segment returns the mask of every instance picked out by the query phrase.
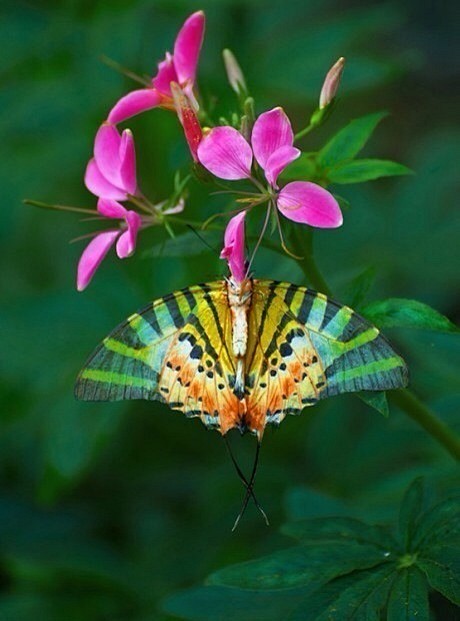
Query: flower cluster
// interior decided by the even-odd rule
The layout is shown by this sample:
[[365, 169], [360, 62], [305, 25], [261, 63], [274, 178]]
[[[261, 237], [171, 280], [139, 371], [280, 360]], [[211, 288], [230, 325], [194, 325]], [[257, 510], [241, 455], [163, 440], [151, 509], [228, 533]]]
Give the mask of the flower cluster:
[[[96, 210], [67, 209], [94, 213], [97, 220], [110, 220], [110, 228], [90, 234], [91, 239], [80, 259], [77, 272], [77, 288], [81, 291], [87, 287], [101, 262], [114, 244], [119, 258], [126, 258], [134, 252], [139, 230], [163, 223], [171, 234], [170, 215], [179, 213], [184, 209], [183, 187], [169, 199], [159, 204], [154, 204], [141, 192], [136, 173], [136, 156], [133, 136], [129, 128], [119, 132], [118, 125], [135, 115], [154, 108], [160, 108], [175, 112], [184, 132], [198, 178], [213, 175], [217, 184], [222, 181], [243, 181], [253, 185], [252, 191], [225, 186], [225, 191], [239, 195], [238, 202], [246, 205], [228, 222], [221, 257], [227, 260], [231, 276], [238, 283], [246, 278], [252, 261], [246, 261], [244, 233], [246, 216], [256, 206], [265, 205], [266, 215], [256, 250], [264, 236], [270, 217], [277, 223], [281, 241], [284, 246], [279, 214], [296, 223], [323, 228], [333, 228], [342, 225], [342, 215], [338, 204], [332, 194], [318, 184], [301, 180], [283, 184], [278, 180], [286, 167], [302, 154], [294, 145], [295, 137], [289, 118], [281, 107], [276, 107], [255, 117], [253, 113], [253, 100], [249, 96], [244, 74], [230, 50], [224, 50], [224, 61], [230, 85], [238, 95], [243, 111], [241, 118], [232, 115], [232, 123], [214, 125], [208, 112], [200, 108], [198, 93], [195, 87], [197, 68], [205, 30], [205, 16], [201, 10], [190, 15], [177, 34], [172, 53], [166, 52], [164, 59], [159, 63], [157, 73], [143, 88], [131, 91], [114, 104], [97, 132], [94, 143], [93, 157], [89, 160], [84, 177], [86, 188], [98, 198]], [[343, 58], [329, 71], [322, 89], [317, 113], [322, 115], [335, 97], [343, 67]], [[203, 118], [210, 127], [202, 127]]]

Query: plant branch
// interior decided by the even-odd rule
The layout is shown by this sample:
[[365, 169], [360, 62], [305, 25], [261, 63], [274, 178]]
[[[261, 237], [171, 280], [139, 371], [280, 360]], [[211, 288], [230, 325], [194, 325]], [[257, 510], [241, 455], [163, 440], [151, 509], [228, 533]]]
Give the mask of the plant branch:
[[442, 421], [436, 415], [433, 411], [429, 408], [411, 391], [407, 389], [393, 391], [388, 393], [388, 398], [434, 438], [458, 461], [460, 461], [460, 437]]
[[[402, 410], [449, 452], [451, 456], [460, 462], [460, 437], [442, 421], [411, 391], [406, 388], [388, 392], [389, 399]], [[301, 227], [297, 226], [293, 231], [292, 239], [297, 251], [305, 257], [299, 264], [309, 282], [319, 291], [330, 297], [332, 292], [319, 269], [314, 258], [313, 239], [313, 230], [309, 227], [306, 234], [302, 233]]]

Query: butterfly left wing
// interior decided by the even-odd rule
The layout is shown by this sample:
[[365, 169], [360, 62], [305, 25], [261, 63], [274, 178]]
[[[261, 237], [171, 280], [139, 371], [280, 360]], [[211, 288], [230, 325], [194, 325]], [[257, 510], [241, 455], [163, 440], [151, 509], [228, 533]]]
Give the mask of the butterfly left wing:
[[208, 426], [220, 429], [223, 433], [235, 424], [236, 417], [241, 407], [230, 386], [234, 378], [233, 364], [228, 348], [231, 341], [231, 323], [224, 283], [217, 282], [184, 289], [157, 300], [138, 313], [132, 315], [109, 335], [95, 351], [77, 378], [75, 394], [78, 399], [92, 401], [110, 401], [130, 399], [159, 400], [191, 417], [198, 416]]
[[280, 423], [287, 414], [299, 414], [304, 407], [314, 404], [321, 399], [341, 393], [368, 390], [382, 391], [407, 385], [407, 369], [403, 360], [394, 350], [378, 329], [349, 308], [328, 299], [325, 295], [292, 284], [269, 281], [254, 281], [253, 301], [249, 318], [249, 340], [246, 360], [247, 408], [247, 426], [261, 434], [266, 423]]

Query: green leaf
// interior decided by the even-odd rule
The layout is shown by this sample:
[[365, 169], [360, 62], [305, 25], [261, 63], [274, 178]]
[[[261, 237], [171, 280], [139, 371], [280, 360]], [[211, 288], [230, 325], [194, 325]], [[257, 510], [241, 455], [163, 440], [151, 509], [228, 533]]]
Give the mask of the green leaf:
[[399, 572], [391, 588], [387, 610], [387, 621], [429, 621], [428, 583], [424, 575], [417, 567], [412, 566]]
[[366, 392], [358, 393], [358, 397], [365, 403], [387, 418], [389, 417], [389, 408], [385, 390], [376, 392]]
[[327, 177], [330, 183], [343, 184], [351, 184], [364, 182], [390, 176], [397, 176], [413, 174], [409, 168], [401, 164], [389, 160], [371, 159], [357, 159], [337, 166], [328, 170]]
[[353, 120], [341, 130], [319, 151], [317, 159], [318, 165], [322, 168], [328, 168], [335, 165], [340, 162], [344, 162], [353, 158], [361, 151], [372, 134], [378, 124], [387, 114], [387, 112], [378, 112]]
[[282, 174], [282, 178], [287, 181], [292, 180], [299, 180], [305, 179], [310, 180], [316, 177], [317, 169], [316, 162], [313, 155], [308, 153], [303, 153], [300, 157], [289, 165]]
[[431, 587], [439, 592], [454, 603], [460, 605], [460, 546], [442, 545], [429, 549], [429, 557], [423, 556], [417, 560], [417, 565], [426, 575]]
[[305, 599], [307, 593], [302, 589], [279, 591], [264, 591], [260, 592], [222, 587], [203, 587], [185, 590], [166, 599], [162, 606], [165, 612], [183, 619], [195, 621], [277, 621], [288, 618], [289, 613]]
[[422, 329], [446, 332], [459, 332], [460, 329], [447, 318], [429, 306], [419, 301], [401, 298], [387, 298], [389, 299], [373, 302], [365, 306], [361, 311], [363, 315], [378, 326], [382, 328], [403, 327], [417, 329]]
[[325, 583], [335, 577], [356, 569], [372, 567], [386, 560], [388, 555], [386, 551], [371, 544], [362, 544], [352, 541], [346, 542], [337, 542], [332, 546], [326, 543], [315, 546], [302, 545], [290, 548], [256, 560], [229, 566], [212, 574], [207, 582], [212, 585], [235, 586], [248, 589], [263, 590], [293, 588], [301, 586], [312, 589]]
[[406, 491], [400, 507], [399, 518], [399, 530], [404, 546], [405, 551], [412, 551], [412, 544], [418, 518], [426, 506], [429, 493], [423, 477], [416, 478]]
[[460, 495], [448, 498], [439, 503], [422, 515], [417, 526], [417, 530], [414, 537], [414, 546], [418, 549], [424, 550], [428, 549], [432, 546], [441, 544], [445, 541], [460, 543]]
[[385, 564], [375, 569], [366, 571], [355, 572], [332, 581], [309, 596], [305, 604], [300, 606], [288, 617], [288, 621], [380, 621], [380, 611], [385, 605], [395, 570], [393, 564]]
[[384, 527], [369, 525], [359, 520], [346, 517], [321, 517], [288, 523], [283, 525], [281, 531], [285, 534], [299, 540], [303, 543], [308, 543], [331, 542], [340, 544], [347, 541], [355, 542], [359, 544], [370, 544], [384, 549], [384, 558], [388, 559], [390, 556], [390, 551], [394, 548], [395, 544], [388, 532]]
[[351, 307], [356, 309], [360, 306], [368, 294], [375, 280], [376, 274], [376, 268], [372, 265], [361, 272], [351, 280], [347, 287], [345, 294], [345, 298]]

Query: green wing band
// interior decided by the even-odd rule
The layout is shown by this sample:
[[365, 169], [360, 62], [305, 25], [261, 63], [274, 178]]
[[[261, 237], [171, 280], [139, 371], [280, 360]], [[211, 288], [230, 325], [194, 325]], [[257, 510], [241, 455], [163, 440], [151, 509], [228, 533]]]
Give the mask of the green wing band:
[[290, 315], [306, 328], [323, 366], [326, 381], [320, 392], [320, 399], [346, 392], [354, 392], [363, 390], [380, 391], [404, 387], [408, 382], [408, 372], [406, 364], [376, 327], [348, 307], [339, 304], [319, 293], [287, 283], [274, 283], [270, 281], [260, 281], [282, 298], [289, 309]]
[[111, 401], [127, 399], [161, 399], [161, 395], [157, 392], [159, 374], [161, 370], [166, 352], [172, 340], [180, 329], [186, 322], [203, 293], [202, 285], [183, 289], [155, 301], [139, 312], [132, 315], [111, 333], [94, 352], [78, 376], [75, 388], [76, 399], [92, 401]]

